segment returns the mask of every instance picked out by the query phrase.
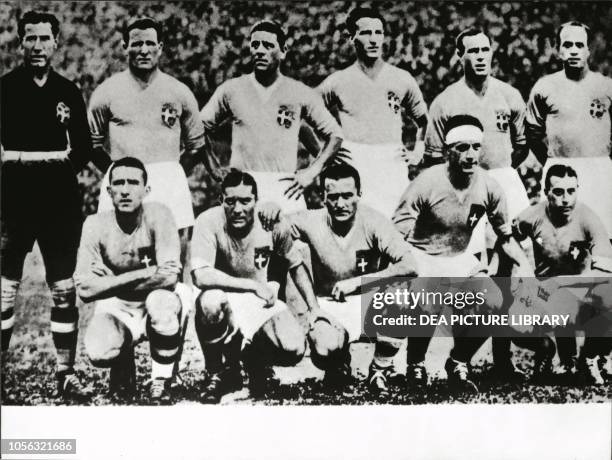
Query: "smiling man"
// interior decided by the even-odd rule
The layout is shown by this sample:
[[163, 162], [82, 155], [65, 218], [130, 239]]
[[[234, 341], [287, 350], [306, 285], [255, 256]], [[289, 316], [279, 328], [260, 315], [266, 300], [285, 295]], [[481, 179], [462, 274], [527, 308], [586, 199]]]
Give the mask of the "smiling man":
[[[159, 69], [159, 62], [163, 48], [161, 23], [149, 18], [140, 18], [129, 22], [123, 34], [123, 44], [128, 60], [128, 69], [111, 76], [98, 87], [92, 95], [89, 107], [89, 121], [93, 137], [94, 148], [103, 152], [106, 144], [110, 146], [110, 156], [113, 162], [127, 156], [140, 159], [147, 169], [151, 191], [145, 201], [155, 201], [165, 204], [171, 211], [181, 234], [184, 255], [187, 242], [187, 229], [193, 225], [194, 219], [192, 200], [185, 173], [178, 160], [185, 161], [200, 150], [204, 145], [203, 129], [197, 117], [198, 107], [195, 97], [185, 85]], [[99, 199], [98, 212], [114, 209], [110, 197], [102, 192]], [[108, 173], [100, 187], [103, 192], [108, 186]]]
[[[350, 151], [351, 161], [359, 171], [363, 184], [362, 202], [371, 206], [390, 218], [402, 193], [408, 184], [408, 161], [418, 162], [423, 154], [423, 140], [427, 123], [427, 108], [417, 83], [410, 73], [385, 62], [383, 58], [383, 48], [385, 37], [385, 21], [381, 14], [374, 9], [358, 7], [349, 12], [347, 25], [357, 58], [354, 64], [329, 76], [318, 88], [322, 94], [327, 106], [337, 119], [342, 127], [345, 137], [344, 147]], [[402, 132], [406, 122], [415, 122], [418, 128], [414, 152], [410, 153], [404, 146]]]
[[541, 163], [547, 167], [560, 163], [573, 166], [581, 180], [581, 200], [590, 207], [604, 223], [609, 237], [612, 237], [612, 186], [611, 135], [612, 79], [589, 69], [589, 28], [580, 22], [569, 22], [560, 27], [557, 37], [559, 55], [563, 62], [563, 70], [543, 77], [537, 81], [530, 94], [526, 122], [526, 132], [529, 146]]
[[8, 349], [15, 319], [14, 310], [26, 255], [37, 241], [43, 258], [47, 283], [52, 293], [51, 331], [57, 352], [57, 364], [58, 394], [66, 398], [87, 396], [85, 390], [78, 381], [73, 370], [77, 345], [78, 313], [72, 276], [74, 270], [82, 224], [81, 198], [76, 173], [92, 159], [102, 169], [109, 161], [103, 157], [93, 157], [84, 101], [76, 85], [51, 69], [52, 57], [57, 49], [60, 25], [56, 17], [50, 14], [31, 11], [21, 17], [18, 24], [18, 33], [24, 64], [0, 78], [2, 175], [1, 182], [2, 245], [2, 351]]
[[[262, 202], [276, 201], [285, 212], [305, 208], [303, 201], [297, 201], [304, 189], [312, 183], [320, 173], [326, 161], [336, 154], [341, 144], [342, 136], [340, 128], [315, 91], [302, 83], [283, 75], [280, 71], [280, 65], [285, 56], [285, 34], [280, 25], [274, 21], [264, 20], [254, 25], [250, 32], [249, 43], [253, 68], [253, 72], [230, 80], [220, 85], [201, 111], [200, 116], [206, 130], [213, 130], [227, 120], [232, 120], [232, 138], [230, 166], [250, 173], [256, 180], [259, 187], [259, 197]], [[298, 137], [302, 121], [306, 121], [325, 142], [321, 151], [308, 168], [297, 170]]]
[[109, 171], [109, 185], [106, 191], [110, 196], [115, 210], [89, 216], [84, 225], [75, 276], [78, 294], [84, 302], [94, 302], [94, 313], [88, 326], [84, 342], [87, 354], [94, 365], [100, 367], [110, 367], [110, 392], [132, 397], [136, 389], [136, 373], [134, 359], [134, 346], [145, 338], [149, 339], [152, 358], [150, 396], [152, 400], [169, 399], [169, 385], [182, 340], [181, 319], [189, 313], [183, 310], [191, 305], [190, 289], [177, 282], [181, 271], [179, 238], [172, 214], [165, 206], [159, 203], [142, 203], [149, 191], [147, 172], [142, 162], [132, 157], [125, 157], [114, 162]]

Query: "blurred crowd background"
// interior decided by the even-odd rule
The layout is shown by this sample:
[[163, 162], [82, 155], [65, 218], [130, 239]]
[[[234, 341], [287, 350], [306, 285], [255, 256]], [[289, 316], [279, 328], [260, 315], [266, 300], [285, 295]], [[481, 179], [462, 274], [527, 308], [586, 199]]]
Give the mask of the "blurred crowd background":
[[[411, 72], [418, 82], [428, 104], [448, 85], [459, 78], [461, 71], [454, 54], [454, 37], [464, 28], [474, 25], [482, 26], [492, 38], [494, 53], [493, 74], [519, 89], [526, 101], [530, 89], [538, 78], [562, 68], [556, 53], [555, 33], [558, 26], [569, 20], [579, 20], [591, 26], [591, 67], [607, 75], [612, 75], [612, 47], [607, 46], [612, 36], [612, 3], [608, 2], [350, 2], [346, 1], [316, 2], [257, 1], [179, 2], [50, 1], [46, 2], [14, 1], [0, 3], [0, 72], [5, 73], [20, 63], [17, 20], [24, 12], [35, 8], [55, 13], [61, 22], [60, 47], [54, 59], [54, 68], [77, 84], [82, 89], [86, 102], [97, 85], [110, 75], [126, 67], [121, 31], [127, 20], [140, 14], [154, 17], [164, 24], [165, 30], [162, 69], [188, 85], [194, 93], [200, 106], [204, 105], [216, 87], [227, 79], [250, 71], [248, 40], [248, 29], [259, 19], [272, 18], [281, 22], [288, 34], [288, 51], [283, 72], [314, 87], [331, 73], [347, 66], [355, 59], [344, 23], [348, 11], [358, 4], [375, 3], [387, 21], [386, 56], [389, 62]], [[189, 176], [197, 212], [213, 205], [218, 198], [218, 188], [202, 167], [196, 166]], [[96, 210], [99, 176], [98, 170], [86, 169], [80, 175], [86, 212], [91, 213]], [[520, 168], [530, 195], [537, 195], [537, 171], [529, 161]], [[227, 161], [229, 128], [216, 134], [214, 148], [221, 161]], [[415, 128], [407, 127], [406, 138], [413, 136]]]

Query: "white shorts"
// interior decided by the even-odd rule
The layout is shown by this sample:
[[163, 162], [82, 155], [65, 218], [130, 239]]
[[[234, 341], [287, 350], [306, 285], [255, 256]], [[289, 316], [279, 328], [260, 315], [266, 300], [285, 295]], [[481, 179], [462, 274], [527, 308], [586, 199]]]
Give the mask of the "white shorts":
[[[151, 190], [149, 194], [145, 197], [145, 202], [159, 202], [165, 205], [169, 208], [173, 215], [178, 229], [190, 227], [194, 225], [194, 217], [191, 194], [183, 168], [177, 161], [170, 161], [166, 162], [158, 162], [145, 165], [148, 176], [148, 184]], [[98, 213], [114, 209], [111, 199], [106, 190], [109, 184], [108, 171], [102, 182], [99, 199], [98, 209]]]
[[272, 201], [279, 205], [283, 214], [289, 214], [306, 209], [306, 203], [301, 195], [298, 200], [288, 198], [283, 194], [290, 185], [290, 181], [280, 180], [281, 178], [290, 177], [292, 173], [266, 172], [262, 172], [248, 171], [254, 178], [256, 182], [258, 190], [258, 202], [263, 203]]
[[350, 158], [349, 163], [357, 169], [360, 175], [361, 183], [361, 202], [377, 210], [390, 219], [398, 207], [400, 199], [409, 184], [407, 164], [402, 156], [402, 146], [394, 144], [373, 145], [353, 143], [345, 140], [342, 146], [350, 151]]
[[348, 332], [350, 342], [358, 340], [362, 334], [363, 328], [362, 308], [360, 295], [346, 296], [345, 302], [337, 302], [329, 298], [317, 297], [318, 303], [321, 309], [338, 321]]
[[542, 178], [542, 197], [546, 200], [544, 189], [546, 175], [549, 168], [555, 164], [564, 164], [572, 167], [577, 173], [579, 186], [578, 193], [578, 200], [584, 203], [592, 209], [599, 217], [608, 231], [608, 235], [612, 237], [612, 160], [607, 157], [590, 157], [586, 158], [549, 158], [545, 165]]
[[[487, 173], [498, 182], [505, 196], [507, 204], [509, 222], [515, 217], [530, 206], [530, 202], [525, 188], [517, 171], [511, 167], [489, 169]], [[482, 252], [484, 248], [493, 248], [497, 238], [488, 221], [486, 214], [474, 228], [468, 249], [469, 253], [475, 253]]]
[[[242, 333], [246, 340], [250, 340], [257, 331], [270, 319], [277, 314], [287, 309], [287, 305], [278, 299], [272, 307], [264, 308], [264, 301], [252, 293], [248, 293], [226, 292], [228, 303], [230, 309], [234, 324]], [[278, 291], [278, 283], [269, 283], [274, 290]], [[206, 303], [206, 291], [204, 295], [203, 303]], [[196, 287], [195, 291], [200, 292]]]
[[[114, 317], [127, 327], [130, 332], [134, 344], [138, 343], [147, 338], [146, 328], [147, 314], [144, 301], [129, 301], [115, 297], [103, 299], [96, 302], [94, 311], [94, 315], [107, 314]], [[174, 292], [178, 297], [181, 303], [181, 317], [186, 318], [189, 314], [194, 304], [193, 288], [182, 283], [177, 283]], [[185, 322], [181, 321], [181, 324]]]
[[430, 255], [423, 251], [413, 247], [411, 252], [417, 264], [419, 278], [424, 277], [456, 277], [467, 278], [475, 275], [479, 273], [484, 273], [486, 269], [483, 265], [472, 253], [465, 251], [464, 253], [453, 256], [436, 256]]

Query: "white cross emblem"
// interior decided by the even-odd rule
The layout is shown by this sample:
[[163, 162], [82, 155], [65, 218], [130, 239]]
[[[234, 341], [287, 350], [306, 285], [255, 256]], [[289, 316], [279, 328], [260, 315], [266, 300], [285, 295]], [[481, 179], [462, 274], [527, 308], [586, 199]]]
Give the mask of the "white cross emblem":
[[474, 226], [477, 221], [478, 221], [478, 217], [474, 214], [469, 217], [470, 225], [473, 226]]
[[580, 250], [576, 247], [574, 247], [570, 253], [571, 254], [573, 259], [576, 260], [577, 260], [579, 255], [580, 255]]
[[357, 265], [360, 269], [362, 273], [365, 273], [366, 269], [367, 265], [368, 267], [368, 262], [364, 259], [362, 258], [357, 264]]
[[151, 265], [149, 265], [152, 261], [152, 259], [151, 259], [146, 255], [142, 258], [141, 262], [144, 263], [147, 268]]
[[267, 259], [262, 253], [259, 253], [255, 258], [255, 262], [257, 266], [262, 267], [263, 267]]

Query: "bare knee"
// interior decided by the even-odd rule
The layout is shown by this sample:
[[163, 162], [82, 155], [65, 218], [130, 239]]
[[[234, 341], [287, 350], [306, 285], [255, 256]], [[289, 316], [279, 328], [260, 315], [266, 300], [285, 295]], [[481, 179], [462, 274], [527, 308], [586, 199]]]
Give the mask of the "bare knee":
[[274, 360], [276, 365], [289, 366], [297, 364], [304, 356], [306, 349], [306, 336], [301, 326], [289, 311], [285, 311], [269, 319], [257, 333], [266, 336], [268, 341], [272, 343], [275, 349], [276, 359]]
[[114, 328], [97, 328], [95, 323], [92, 319], [92, 323], [86, 332], [84, 340], [85, 351], [92, 364], [96, 367], [110, 367], [119, 356], [126, 342], [126, 337], [121, 331]]
[[320, 359], [324, 360], [344, 350], [348, 347], [348, 334], [344, 328], [327, 320], [319, 319], [314, 324], [309, 334], [309, 341], [311, 348], [313, 359]]
[[178, 319], [181, 308], [180, 300], [177, 295], [172, 292], [164, 290], [155, 290], [148, 295], [145, 301], [145, 306], [152, 325], [154, 329], [161, 333], [168, 334], [172, 334], [177, 332], [179, 327], [179, 323]]
[[228, 307], [228, 300], [227, 295], [224, 291], [215, 289], [202, 292], [196, 301], [196, 308], [198, 315], [205, 324], [217, 324], [221, 323], [226, 315], [226, 311]]

